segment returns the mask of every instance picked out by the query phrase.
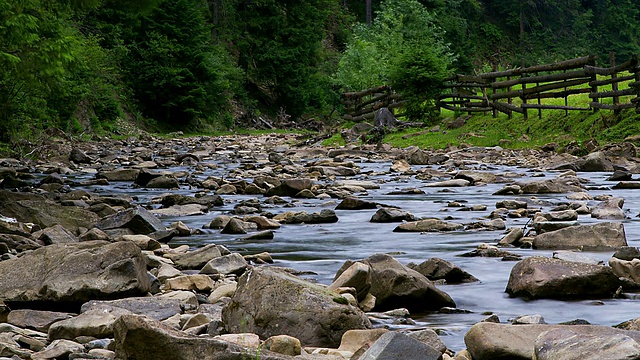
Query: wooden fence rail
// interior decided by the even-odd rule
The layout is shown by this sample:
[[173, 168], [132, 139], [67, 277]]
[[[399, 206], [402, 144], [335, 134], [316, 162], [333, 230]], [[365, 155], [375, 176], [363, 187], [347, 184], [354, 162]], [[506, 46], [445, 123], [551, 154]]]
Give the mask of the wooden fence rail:
[[[611, 53], [610, 62], [611, 66], [607, 68], [595, 67], [595, 55], [587, 56], [554, 63], [496, 71], [475, 75], [454, 75], [447, 79], [443, 85], [443, 92], [436, 100], [437, 108], [472, 114], [492, 112], [495, 118], [500, 111], [511, 117], [514, 112], [522, 114], [527, 120], [530, 110], [538, 110], [538, 116], [542, 117], [542, 110], [563, 110], [567, 115], [569, 111], [585, 111], [612, 110], [617, 113], [622, 110], [634, 108], [640, 114], [640, 63], [637, 55], [633, 55], [629, 60], [619, 65], [615, 65], [615, 57]], [[344, 119], [358, 122], [374, 118], [375, 111], [383, 107], [392, 109], [401, 107], [403, 103], [402, 96], [388, 86], [382, 86], [362, 91], [343, 94], [342, 101], [345, 106]], [[578, 105], [569, 105], [569, 97], [587, 93], [589, 99]], [[546, 99], [564, 99], [564, 105], [544, 103]], [[600, 89], [606, 86], [612, 88], [605, 91]], [[623, 84], [627, 84], [627, 88], [620, 89]]]
[[[439, 108], [468, 113], [492, 111], [495, 118], [499, 111], [511, 116], [513, 112], [521, 113], [528, 119], [528, 109], [538, 110], [538, 116], [542, 117], [542, 110], [587, 111], [603, 109], [619, 112], [620, 110], [634, 108], [640, 113], [640, 68], [637, 55], [619, 65], [615, 66], [615, 58], [611, 56], [611, 68], [595, 67], [595, 56], [592, 55], [556, 63], [498, 71], [471, 76], [465, 75], [455, 75], [447, 79], [444, 88], [450, 92], [439, 96], [436, 103]], [[568, 97], [579, 94], [588, 94], [589, 101], [580, 106], [569, 106]], [[564, 105], [542, 103], [543, 99], [564, 99]], [[601, 87], [611, 85], [611, 91], [598, 91]], [[618, 89], [621, 83], [628, 83], [628, 89]], [[514, 100], [519, 99], [518, 105]]]

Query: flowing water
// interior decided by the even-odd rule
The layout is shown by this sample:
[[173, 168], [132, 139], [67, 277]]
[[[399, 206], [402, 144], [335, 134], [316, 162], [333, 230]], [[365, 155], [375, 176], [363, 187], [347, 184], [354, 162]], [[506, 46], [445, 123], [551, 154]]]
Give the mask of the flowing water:
[[[487, 317], [488, 313], [497, 314], [502, 322], [520, 315], [541, 314], [548, 324], [580, 319], [585, 319], [593, 324], [612, 325], [640, 316], [640, 302], [631, 295], [629, 299], [611, 299], [575, 301], [543, 300], [527, 301], [510, 297], [504, 292], [514, 261], [503, 261], [499, 258], [463, 257], [458, 255], [474, 250], [481, 243], [495, 244], [504, 235], [503, 231], [460, 231], [444, 233], [392, 233], [397, 223], [370, 223], [369, 220], [376, 210], [336, 211], [339, 222], [331, 224], [305, 225], [285, 225], [275, 232], [274, 240], [239, 240], [239, 235], [225, 235], [216, 230], [203, 230], [204, 234], [172, 239], [171, 245], [187, 244], [194, 247], [213, 243], [224, 245], [232, 251], [246, 254], [267, 251], [273, 256], [276, 265], [312, 272], [307, 278], [328, 285], [344, 261], [362, 259], [376, 253], [388, 253], [404, 264], [411, 262], [418, 263], [432, 257], [438, 257], [454, 263], [479, 279], [477, 283], [438, 286], [453, 298], [459, 308], [472, 311], [467, 314], [448, 314], [432, 313], [410, 314], [416, 325], [386, 325], [392, 328], [431, 328], [438, 331], [443, 341], [455, 352], [465, 348], [463, 336], [473, 324]], [[519, 197], [492, 195], [502, 184], [453, 188], [447, 193], [441, 188], [424, 188], [426, 183], [411, 176], [400, 176], [388, 173], [390, 162], [364, 162], [358, 164], [365, 175], [357, 177], [378, 183], [381, 189], [370, 190], [359, 198], [395, 206], [411, 212], [418, 217], [452, 217], [452, 221], [464, 224], [482, 220], [494, 209], [497, 201]], [[624, 223], [629, 246], [640, 246], [640, 221], [636, 217], [640, 209], [640, 192], [631, 190], [608, 190], [615, 183], [607, 182], [608, 173], [579, 173], [580, 177], [588, 179], [589, 195], [610, 194], [624, 198], [628, 218]], [[225, 196], [225, 205], [205, 215], [178, 218], [162, 218], [166, 225], [179, 219], [195, 230], [201, 228], [217, 215], [227, 213], [239, 202], [252, 196]], [[274, 206], [265, 210], [275, 214], [293, 210], [315, 212], [325, 208], [334, 209], [340, 200], [286, 199], [296, 203], [296, 208]], [[166, 192], [157, 190], [135, 189], [128, 185], [91, 188], [98, 193], [119, 193], [137, 196], [140, 203], [146, 203]], [[481, 170], [501, 174], [508, 174], [518, 181], [525, 181], [542, 174], [519, 168], [484, 165], [476, 165]], [[567, 203], [566, 194], [536, 196], [538, 200], [546, 200], [546, 205], [536, 206], [548, 212], [559, 203]], [[459, 201], [468, 206], [487, 205], [487, 210], [482, 212], [462, 211], [446, 205], [451, 201]], [[552, 256], [552, 251], [514, 248], [506, 250], [525, 256], [539, 255]], [[426, 192], [420, 195], [386, 195], [392, 191], [406, 188], [418, 188]], [[222, 167], [196, 176], [202, 179], [209, 175], [217, 174], [239, 164], [227, 164]], [[514, 219], [508, 218], [506, 227], [523, 227], [528, 222], [526, 218]], [[613, 252], [588, 252], [590, 256], [607, 262]], [[583, 224], [599, 221], [582, 214], [578, 220]], [[184, 188], [178, 192], [193, 195], [194, 190]], [[545, 173], [546, 178], [553, 177], [558, 173]], [[173, 172], [189, 168], [173, 168]]]

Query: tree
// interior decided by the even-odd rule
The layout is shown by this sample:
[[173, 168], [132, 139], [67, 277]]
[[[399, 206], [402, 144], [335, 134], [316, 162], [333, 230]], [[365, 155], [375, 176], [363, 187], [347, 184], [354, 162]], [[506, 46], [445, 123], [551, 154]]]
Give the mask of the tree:
[[455, 55], [450, 53], [448, 44], [443, 41], [442, 30], [437, 24], [433, 16], [422, 4], [415, 0], [385, 0], [381, 5], [381, 9], [370, 28], [362, 25], [356, 26], [353, 37], [349, 43], [340, 63], [335, 79], [345, 90], [359, 90], [388, 83], [398, 91], [410, 99], [408, 107], [410, 118], [423, 120], [432, 104], [440, 84], [446, 76]]
[[140, 25], [134, 34], [134, 38], [126, 42], [127, 53], [123, 65], [127, 72], [128, 85], [132, 88], [144, 114], [172, 128], [182, 128], [210, 123], [223, 119], [229, 105], [233, 84], [238, 73], [223, 47], [212, 43], [210, 27], [206, 26], [204, 10], [207, 3], [200, 0], [165, 0], [155, 10], [141, 18]]

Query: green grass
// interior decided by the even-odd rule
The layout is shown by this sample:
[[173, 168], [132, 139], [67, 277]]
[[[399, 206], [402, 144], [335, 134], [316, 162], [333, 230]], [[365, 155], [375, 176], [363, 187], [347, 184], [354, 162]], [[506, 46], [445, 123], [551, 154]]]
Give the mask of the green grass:
[[[446, 123], [461, 115], [452, 111], [442, 110], [440, 118], [440, 131], [421, 134], [427, 129], [432, 128], [434, 124], [419, 128], [406, 129], [389, 133], [383, 141], [397, 147], [418, 146], [422, 148], [439, 149], [463, 143], [473, 146], [501, 146], [507, 148], [534, 148], [553, 142], [563, 146], [575, 140], [579, 145], [588, 140], [594, 139], [603, 144], [623, 141], [628, 136], [640, 134], [640, 114], [636, 114], [634, 110], [625, 110], [616, 115], [610, 110], [588, 111], [569, 111], [567, 116], [564, 110], [541, 110], [542, 118], [538, 118], [538, 109], [529, 109], [527, 121], [522, 114], [514, 113], [510, 120], [506, 114], [501, 113], [495, 118], [490, 114], [475, 113], [460, 129], [446, 129]], [[566, 105], [576, 107], [587, 107], [591, 100], [587, 94], [570, 95]], [[339, 133], [324, 141], [324, 145], [340, 146], [345, 144]], [[565, 105], [564, 97], [556, 99], [542, 99], [540, 103], [548, 105]], [[628, 88], [629, 82], [618, 83], [619, 91]], [[611, 91], [611, 85], [599, 87], [598, 92]], [[620, 97], [619, 103], [625, 103], [635, 96]], [[599, 99], [601, 103], [613, 103], [612, 98]], [[521, 104], [521, 99], [515, 98], [512, 104], [517, 105]], [[528, 103], [537, 103], [537, 99], [530, 99]], [[511, 90], [516, 90], [520, 87], [514, 86]], [[407, 136], [412, 134], [420, 134], [416, 136]], [[587, 83], [581, 87], [588, 87]]]

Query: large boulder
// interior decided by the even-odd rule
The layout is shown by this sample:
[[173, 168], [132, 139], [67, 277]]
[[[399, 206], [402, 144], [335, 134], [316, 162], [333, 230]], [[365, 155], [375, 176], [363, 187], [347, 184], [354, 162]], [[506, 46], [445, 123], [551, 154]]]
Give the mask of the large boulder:
[[533, 243], [533, 247], [537, 249], [572, 249], [593, 250], [616, 249], [627, 245], [625, 232], [623, 224], [618, 222], [604, 222], [591, 225], [570, 226], [559, 230], [546, 232], [535, 236]]
[[261, 350], [243, 347], [220, 339], [190, 335], [143, 316], [137, 315], [123, 315], [116, 321], [113, 328], [116, 352], [120, 360], [244, 360], [248, 359], [277, 360], [293, 359], [288, 356], [277, 354], [267, 350]]
[[582, 158], [578, 165], [578, 170], [586, 172], [613, 172], [614, 168], [613, 164], [602, 151], [598, 151], [591, 153]]
[[394, 208], [384, 207], [377, 210], [370, 220], [370, 222], [378, 222], [382, 223], [393, 222], [414, 221], [416, 220], [415, 216], [411, 213], [405, 210]]
[[257, 334], [264, 339], [276, 335], [284, 334], [297, 337], [306, 346], [337, 347], [344, 332], [353, 329], [363, 329], [372, 327], [370, 321], [360, 309], [347, 304], [344, 298], [322, 286], [306, 281], [279, 270], [266, 267], [256, 267], [244, 273], [238, 280], [237, 289], [230, 303], [223, 308], [222, 316], [227, 330], [233, 333], [249, 332]]
[[161, 321], [182, 313], [181, 300], [155, 296], [146, 296], [144, 297], [130, 297], [122, 299], [112, 300], [94, 300], [84, 303], [80, 309], [83, 313], [95, 308], [116, 308], [123, 309], [135, 314], [144, 315], [153, 319]]
[[81, 303], [94, 299], [108, 299], [145, 294], [149, 291], [150, 285], [146, 269], [146, 257], [142, 255], [140, 248], [130, 242], [109, 243], [101, 241], [91, 241], [72, 244], [55, 244], [40, 248], [15, 259], [0, 262], [0, 300], [7, 302], [44, 302], [51, 301]]
[[621, 334], [605, 334], [585, 335], [575, 332], [568, 328], [560, 328], [543, 332], [537, 338], [535, 342], [535, 360], [542, 360], [571, 359], [590, 360], [623, 359], [640, 359], [640, 344], [629, 336]]
[[389, 255], [383, 254], [376, 254], [360, 261], [370, 267], [371, 281], [370, 293], [376, 297], [375, 310], [386, 310], [398, 308], [406, 308], [412, 311], [422, 311], [437, 310], [443, 307], [456, 307], [455, 303], [447, 293], [436, 288], [433, 283], [420, 273], [405, 266]]
[[640, 284], [640, 252], [638, 248], [632, 247], [624, 247], [615, 252], [609, 260], [609, 265], [616, 276], [630, 280], [636, 284]]
[[125, 228], [130, 230], [135, 234], [142, 234], [146, 235], [158, 231], [166, 230], [166, 228], [158, 218], [149, 211], [139, 206], [137, 207], [121, 211], [115, 214], [102, 219], [98, 222], [97, 227], [103, 230], [109, 230], [121, 228]]
[[[567, 329], [583, 336], [604, 335], [610, 336], [619, 334], [628, 336], [636, 341], [640, 340], [640, 332], [621, 330], [606, 326], [588, 325], [557, 325], [535, 324], [521, 324], [517, 325], [481, 322], [474, 325], [465, 335], [464, 340], [468, 350], [474, 360], [530, 360], [534, 358], [536, 338], [544, 332], [555, 329]], [[578, 351], [573, 359], [580, 359], [584, 353]]]
[[543, 257], [530, 257], [517, 263], [512, 269], [506, 289], [507, 293], [513, 297], [540, 298], [610, 298], [620, 286], [620, 282], [610, 267]]
[[60, 225], [73, 233], [77, 233], [79, 228], [91, 229], [98, 220], [98, 216], [93, 212], [74, 206], [63, 206], [38, 195], [30, 194], [17, 193], [4, 190], [0, 190], [0, 214], [6, 217], [15, 218], [18, 222], [25, 223], [33, 223], [39, 225], [42, 229], [58, 225]]

